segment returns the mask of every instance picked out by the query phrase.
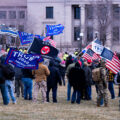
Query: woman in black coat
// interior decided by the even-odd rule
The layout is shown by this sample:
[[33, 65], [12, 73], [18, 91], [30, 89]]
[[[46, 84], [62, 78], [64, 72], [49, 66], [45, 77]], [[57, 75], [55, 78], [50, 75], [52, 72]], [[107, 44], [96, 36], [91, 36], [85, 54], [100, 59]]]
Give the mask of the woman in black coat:
[[57, 86], [58, 82], [61, 86], [62, 83], [61, 82], [61, 77], [59, 71], [60, 70], [56, 67], [55, 66], [53, 61], [50, 61], [48, 68], [49, 68], [50, 72], [50, 74], [47, 78], [47, 102], [49, 102], [49, 93], [52, 88], [52, 92], [53, 102], [57, 102]]
[[[73, 86], [73, 91], [71, 103], [74, 103], [76, 99], [76, 103], [80, 104], [81, 96], [81, 92], [85, 86], [85, 75], [84, 71], [81, 67], [81, 62], [79, 61], [80, 62], [76, 62], [74, 67], [72, 68], [71, 69], [68, 76], [70, 85]], [[76, 93], [77, 95], [77, 100], [76, 97]]]

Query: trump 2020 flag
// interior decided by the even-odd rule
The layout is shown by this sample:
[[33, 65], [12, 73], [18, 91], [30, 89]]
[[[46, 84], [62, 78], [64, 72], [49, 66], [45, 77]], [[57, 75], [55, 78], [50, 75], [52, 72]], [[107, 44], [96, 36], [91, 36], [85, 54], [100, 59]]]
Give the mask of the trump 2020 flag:
[[101, 56], [102, 57], [106, 59], [106, 68], [107, 68], [113, 72], [115, 74], [117, 74], [120, 70], [120, 61], [118, 57], [111, 51], [106, 48], [104, 48], [102, 53]]
[[51, 46], [51, 44], [49, 42], [43, 41], [40, 39], [34, 38], [34, 40], [31, 46], [28, 51], [30, 53], [34, 53], [39, 54], [43, 57], [52, 58], [57, 57], [57, 56], [59, 52], [55, 47]]
[[82, 57], [86, 59], [95, 60], [99, 60], [100, 59], [99, 55], [97, 55], [94, 51], [89, 48], [86, 53], [84, 53]]
[[48, 36], [57, 35], [61, 33], [63, 33], [64, 27], [63, 25], [59, 24], [57, 25], [46, 25], [46, 31], [47, 29], [46, 36]]
[[22, 32], [18, 31], [19, 36], [21, 43], [21, 45], [32, 43], [34, 39], [34, 35], [30, 33]]
[[43, 60], [43, 59], [40, 55], [34, 54], [25, 54], [20, 51], [18, 51], [14, 49], [10, 48], [9, 52], [5, 61], [5, 65], [6, 64], [10, 63], [17, 67], [23, 68], [26, 69], [38, 69], [38, 63], [42, 62]]

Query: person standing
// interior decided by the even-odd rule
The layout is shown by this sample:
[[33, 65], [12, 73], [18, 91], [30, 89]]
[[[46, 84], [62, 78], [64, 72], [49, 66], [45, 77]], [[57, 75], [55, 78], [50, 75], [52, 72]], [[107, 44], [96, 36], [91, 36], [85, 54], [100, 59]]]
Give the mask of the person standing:
[[22, 69], [22, 81], [24, 85], [24, 99], [27, 100], [32, 100], [32, 92], [33, 84], [33, 80], [31, 80], [35, 77], [32, 75], [32, 70], [30, 69]]
[[0, 88], [3, 101], [4, 106], [5, 105], [8, 105], [9, 103], [9, 98], [7, 90], [5, 84], [5, 74], [6, 72], [3, 64], [0, 62]]
[[85, 76], [84, 71], [81, 67], [82, 64], [80, 60], [78, 60], [75, 64], [75, 66], [71, 68], [68, 74], [69, 82], [72, 87], [73, 85], [73, 92], [72, 96], [71, 103], [75, 103], [75, 102], [79, 104], [80, 104], [81, 98], [81, 92], [85, 86]]
[[99, 78], [96, 78], [100, 80], [96, 81], [97, 89], [98, 87], [97, 100], [97, 106], [100, 107], [101, 100], [104, 99], [104, 106], [107, 107], [108, 105], [108, 100], [107, 87], [106, 73], [105, 65], [105, 61], [103, 60], [101, 60], [100, 65], [100, 70], [99, 68], [100, 76]]
[[52, 95], [54, 104], [55, 103], [57, 103], [57, 87], [58, 89], [57, 85], [59, 82], [59, 85], [62, 85], [61, 78], [59, 71], [59, 69], [54, 66], [54, 62], [51, 60], [48, 67], [50, 71], [50, 74], [47, 78], [47, 102], [49, 102], [49, 93], [52, 88]]
[[23, 85], [22, 80], [22, 72], [21, 68], [16, 67], [14, 68], [15, 72], [15, 86], [16, 96], [19, 97], [20, 95], [20, 87], [21, 89], [21, 96], [24, 97]]
[[41, 88], [42, 96], [42, 102], [45, 103], [46, 103], [46, 96], [47, 88], [47, 84], [46, 79], [47, 81], [47, 76], [50, 75], [50, 72], [47, 66], [45, 65], [43, 65], [42, 61], [40, 64], [39, 62], [39, 66], [38, 70], [34, 71], [35, 73], [35, 81], [33, 93], [33, 102], [36, 102], [37, 100], [38, 93], [40, 88]]
[[110, 70], [109, 69], [107, 74], [108, 84], [108, 88], [109, 90], [111, 95], [111, 99], [115, 99], [114, 85], [114, 82], [113, 84], [115, 74]]

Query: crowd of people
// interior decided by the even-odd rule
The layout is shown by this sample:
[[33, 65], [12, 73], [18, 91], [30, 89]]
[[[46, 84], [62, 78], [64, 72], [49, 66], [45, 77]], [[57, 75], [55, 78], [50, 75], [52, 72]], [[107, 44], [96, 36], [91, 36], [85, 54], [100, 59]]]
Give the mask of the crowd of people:
[[[114, 83], [114, 79], [115, 75], [110, 70], [106, 69], [105, 64], [105, 60], [96, 60], [86, 59], [82, 58], [82, 56], [78, 54], [77, 50], [74, 54], [69, 54], [66, 52], [62, 55], [55, 58], [49, 60], [49, 65], [45, 65], [44, 62], [39, 63], [39, 67], [37, 70], [23, 69], [15, 67], [10, 64], [4, 65], [5, 60], [6, 55], [1, 56], [0, 61], [0, 87], [4, 105], [8, 105], [10, 101], [10, 97], [11, 97], [12, 103], [17, 104], [16, 97], [19, 98], [20, 96], [24, 98], [24, 100], [30, 100], [33, 102], [37, 102], [39, 93], [40, 88], [41, 89], [42, 97], [42, 102], [45, 103], [50, 102], [49, 95], [51, 88], [52, 90], [52, 94], [53, 102], [57, 104], [57, 95], [58, 83], [60, 86], [62, 85], [66, 86], [66, 79], [67, 81], [67, 101], [71, 101], [71, 105], [75, 103], [80, 104], [81, 100], [92, 100], [92, 88], [93, 84], [96, 88], [97, 98], [97, 104], [95, 104], [99, 107], [104, 104], [105, 107], [109, 106], [108, 105], [108, 96], [107, 91], [109, 90], [111, 95], [111, 99], [115, 99]], [[118, 97], [120, 97], [120, 86], [119, 89]], [[73, 88], [73, 92], [71, 97], [71, 88]], [[35, 80], [34, 82], [32, 81]]]

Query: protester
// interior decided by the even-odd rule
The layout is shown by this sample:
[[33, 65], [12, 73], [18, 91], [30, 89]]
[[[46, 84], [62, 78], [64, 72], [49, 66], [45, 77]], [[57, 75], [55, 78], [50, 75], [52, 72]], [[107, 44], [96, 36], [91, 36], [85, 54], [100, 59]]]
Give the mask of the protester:
[[58, 87], [57, 86], [58, 82], [60, 86], [62, 84], [61, 81], [61, 77], [59, 71], [59, 69], [55, 67], [54, 63], [55, 62], [51, 60], [48, 69], [49, 67], [50, 73], [50, 74], [47, 79], [47, 102], [49, 102], [49, 93], [52, 88], [52, 94], [53, 102], [56, 103], [57, 103], [57, 89]]
[[34, 77], [32, 73], [32, 70], [30, 69], [22, 69], [22, 81], [24, 85], [24, 99], [27, 100], [32, 100], [32, 95], [33, 81], [32, 80]]
[[111, 96], [111, 99], [115, 99], [114, 85], [113, 81], [114, 83], [114, 76], [115, 76], [113, 72], [110, 70], [108, 70], [107, 76], [108, 84], [108, 88], [110, 92]]
[[[100, 107], [100, 103], [103, 97], [104, 101], [104, 106], [107, 107], [108, 106], [108, 102], [107, 89], [107, 84], [106, 75], [105, 62], [106, 61], [102, 60], [101, 61], [99, 70], [98, 68], [100, 76], [96, 78], [94, 78], [96, 73], [95, 72], [95, 71], [93, 71], [92, 70], [92, 74], [94, 79], [94, 80], [96, 83], [98, 89], [97, 98], [97, 106]], [[94, 72], [94, 75], [93, 74], [93, 73]]]
[[[75, 63], [75, 66], [71, 68], [67, 76], [68, 76], [70, 85], [73, 86], [73, 92], [72, 96], [71, 103], [75, 103], [75, 102], [79, 104], [80, 104], [81, 98], [81, 92], [82, 90], [85, 86], [85, 76], [84, 71], [85, 70], [81, 69], [81, 64], [82, 64], [80, 60], [79, 61]], [[76, 99], [76, 95], [77, 93], [77, 97]]]
[[[19, 97], [20, 95], [20, 91], [21, 93], [21, 96], [24, 97], [23, 85], [22, 80], [22, 73], [21, 68], [16, 67], [14, 68], [15, 72], [15, 86], [16, 96]], [[20, 90], [21, 87], [21, 91]]]
[[83, 69], [85, 73], [85, 80], [86, 84], [85, 93], [85, 99], [87, 100], [91, 100], [92, 98], [92, 87], [91, 89], [92, 81], [92, 72], [90, 68], [91, 64], [91, 60], [87, 60], [87, 62], [84, 62], [84, 66]]
[[5, 84], [6, 77], [5, 79], [5, 73], [6, 73], [4, 64], [1, 60], [1, 57], [0, 59], [0, 88], [3, 101], [4, 106], [5, 105], [8, 105], [9, 103], [9, 98], [8, 94]]
[[15, 104], [16, 104], [16, 99], [14, 93], [14, 86], [13, 82], [14, 78], [13, 78], [15, 74], [15, 72], [13, 66], [9, 64], [7, 64], [6, 66], [5, 64], [5, 68], [6, 74], [5, 72], [5, 77], [6, 81], [5, 79], [5, 84], [7, 92], [10, 96], [12, 100], [12, 103]]
[[50, 72], [47, 66], [43, 65], [43, 63], [39, 63], [39, 69], [35, 71], [35, 81], [33, 95], [33, 102], [36, 102], [37, 101], [37, 97], [39, 92], [40, 87], [41, 88], [42, 96], [42, 102], [45, 103], [46, 103], [46, 98], [47, 86], [47, 82], [46, 84], [47, 77], [50, 73]]

